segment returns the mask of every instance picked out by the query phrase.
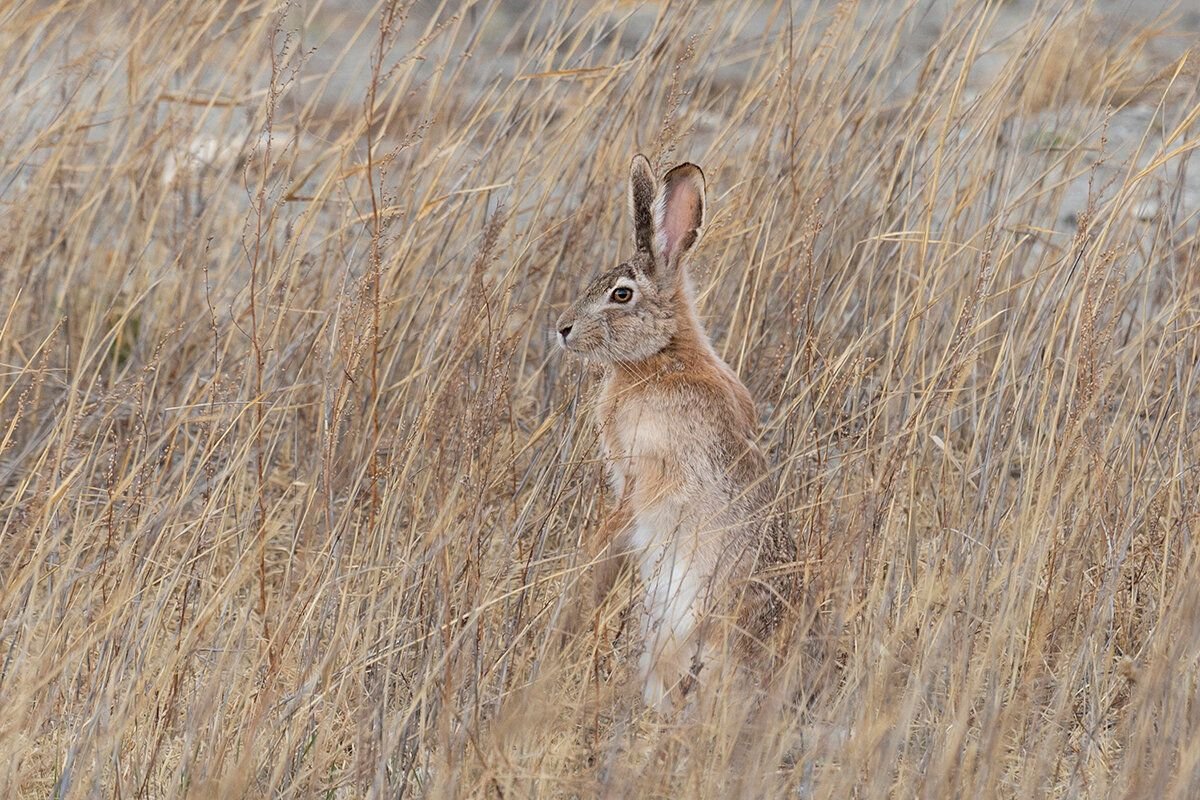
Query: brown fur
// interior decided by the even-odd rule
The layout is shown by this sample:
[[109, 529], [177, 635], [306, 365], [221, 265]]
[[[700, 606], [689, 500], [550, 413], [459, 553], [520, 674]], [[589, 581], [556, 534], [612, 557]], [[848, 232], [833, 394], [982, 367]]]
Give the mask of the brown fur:
[[[597, 410], [602, 443], [618, 505], [599, 542], [589, 548], [600, 563], [611, 565], [624, 557], [636, 566], [646, 587], [643, 669], [647, 702], [667, 706], [672, 688], [690, 683], [691, 673], [729, 647], [746, 660], [777, 625], [786, 595], [785, 579], [767, 575], [794, 558], [789, 538], [766, 513], [771, 499], [766, 462], [757, 445], [757, 415], [751, 395], [730, 367], [717, 356], [699, 321], [685, 269], [690, 250], [702, 235], [704, 216], [703, 175], [695, 165], [683, 164], [670, 171], [656, 195], [648, 163], [640, 155], [631, 166], [630, 204], [635, 230], [636, 257], [599, 277], [558, 322], [564, 348], [606, 364]], [[598, 594], [605, 594], [616, 572], [610, 566], [596, 577]], [[629, 287], [635, 299], [618, 303], [619, 287]]]

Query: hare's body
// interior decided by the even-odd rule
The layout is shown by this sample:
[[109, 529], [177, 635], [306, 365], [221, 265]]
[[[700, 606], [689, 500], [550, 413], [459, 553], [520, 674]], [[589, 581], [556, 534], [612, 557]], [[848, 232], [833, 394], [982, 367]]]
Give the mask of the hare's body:
[[[680, 344], [641, 364], [611, 367], [602, 388], [598, 408], [602, 439], [614, 493], [625, 507], [617, 513], [629, 520], [610, 545], [614, 553], [627, 553], [635, 563], [645, 588], [643, 667], [647, 701], [658, 705], [672, 684], [712, 657], [711, 649], [720, 645], [721, 631], [698, 632], [700, 624], [733, 598], [729, 589], [746, 586], [753, 573], [786, 557], [778, 541], [763, 535], [772, 526], [762, 515], [769, 500], [765, 462], [755, 445], [757, 426], [752, 398], [731, 370], [701, 340]], [[768, 626], [779, 607], [761, 591], [741, 596], [741, 623], [758, 629]], [[744, 649], [749, 641], [727, 643]]]
[[672, 687], [686, 680], [727, 646], [745, 653], [774, 626], [781, 606], [780, 592], [763, 576], [791, 557], [789, 544], [765, 511], [770, 499], [765, 461], [757, 446], [757, 415], [749, 392], [713, 349], [697, 318], [682, 259], [700, 235], [703, 219], [703, 179], [696, 167], [684, 164], [669, 173], [652, 207], [654, 181], [643, 158], [634, 162], [630, 196], [639, 248], [638, 256], [598, 279], [583, 299], [559, 321], [565, 346], [607, 362], [597, 406], [598, 422], [611, 484], [619, 503], [596, 554], [598, 558], [629, 558], [644, 584], [643, 653], [644, 696], [650, 704], [663, 705]]

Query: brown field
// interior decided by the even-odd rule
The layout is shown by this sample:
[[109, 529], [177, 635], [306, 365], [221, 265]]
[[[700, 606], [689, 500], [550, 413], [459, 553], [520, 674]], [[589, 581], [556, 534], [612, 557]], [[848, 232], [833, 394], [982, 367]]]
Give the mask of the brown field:
[[[0, 17], [0, 797], [1197, 798], [1200, 788], [1200, 167], [1200, 13], [1141, 2], [623, 2], [346, 2], [6, 0]], [[719, 350], [757, 397], [780, 513], [799, 539], [802, 600], [790, 615], [774, 683], [757, 699], [735, 686], [690, 713], [666, 718], [643, 709], [632, 666], [631, 579], [578, 636], [560, 642], [570, 592], [585, 568], [577, 547], [610, 508], [589, 411], [597, 371], [556, 351], [550, 324], [593, 274], [631, 252], [624, 197], [627, 162], [640, 149], [661, 169], [686, 158], [705, 166], [712, 219], [694, 268], [703, 313]]]

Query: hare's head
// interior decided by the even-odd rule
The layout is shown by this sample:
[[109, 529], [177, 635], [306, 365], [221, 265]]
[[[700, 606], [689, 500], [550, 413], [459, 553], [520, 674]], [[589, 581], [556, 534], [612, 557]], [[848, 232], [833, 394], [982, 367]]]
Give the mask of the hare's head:
[[689, 300], [684, 271], [686, 258], [701, 236], [705, 217], [704, 176], [699, 167], [688, 162], [672, 168], [657, 186], [649, 161], [639, 153], [631, 164], [629, 203], [633, 222], [636, 250], [633, 257], [594, 279], [577, 301], [557, 320], [558, 341], [567, 350], [601, 362], [633, 362], [647, 359], [665, 348], [676, 334], [681, 314], [687, 313]]

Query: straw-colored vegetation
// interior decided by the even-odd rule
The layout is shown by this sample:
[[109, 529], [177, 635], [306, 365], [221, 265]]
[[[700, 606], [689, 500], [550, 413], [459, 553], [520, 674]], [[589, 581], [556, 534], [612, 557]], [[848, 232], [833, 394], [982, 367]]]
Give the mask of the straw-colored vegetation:
[[[0, 6], [0, 526], [0, 797], [1195, 797], [1200, 786], [1200, 240], [1197, 233], [1198, 55], [1173, 25], [1070, 3], [808, 3], [683, 2], [431, 3], [10, 1]], [[623, 189], [630, 155], [642, 149], [661, 169], [686, 158], [706, 167], [712, 216], [694, 276], [716, 346], [757, 396], [781, 513], [801, 544], [795, 575], [803, 589], [771, 694], [755, 702], [735, 690], [683, 717], [661, 718], [641, 708], [624, 592], [560, 649], [580, 540], [598, 528], [609, 506], [588, 409], [596, 374], [555, 351], [549, 324], [593, 273], [631, 252]]]

